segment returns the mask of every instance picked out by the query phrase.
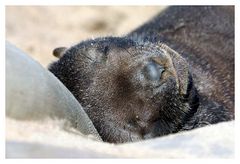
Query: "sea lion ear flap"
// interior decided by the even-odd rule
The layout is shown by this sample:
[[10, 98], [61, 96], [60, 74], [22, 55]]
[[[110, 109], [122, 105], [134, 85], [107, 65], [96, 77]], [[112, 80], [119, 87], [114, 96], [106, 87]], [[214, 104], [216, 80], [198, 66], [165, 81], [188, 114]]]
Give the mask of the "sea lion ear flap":
[[185, 95], [187, 94], [187, 90], [189, 77], [189, 69], [187, 61], [177, 52], [165, 45], [161, 43], [160, 44], [161, 48], [162, 48], [167, 51], [167, 52], [170, 56], [172, 60], [172, 62], [174, 66], [178, 77], [178, 81], [179, 85], [180, 94]]
[[66, 47], [57, 47], [59, 48], [55, 48], [52, 53], [53, 53], [54, 56], [58, 58], [61, 58], [67, 49]]

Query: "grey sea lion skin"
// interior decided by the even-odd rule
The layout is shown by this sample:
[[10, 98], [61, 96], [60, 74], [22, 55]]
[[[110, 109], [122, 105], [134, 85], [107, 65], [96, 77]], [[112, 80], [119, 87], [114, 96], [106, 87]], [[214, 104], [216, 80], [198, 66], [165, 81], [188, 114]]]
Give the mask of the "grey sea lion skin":
[[137, 29], [123, 37], [106, 37], [83, 41], [69, 48], [60, 47], [54, 50], [54, 55], [59, 57], [58, 61], [51, 64], [49, 69], [73, 94], [81, 104], [95, 126], [104, 141], [116, 143], [128, 142], [151, 138], [216, 123], [234, 119], [234, 7], [230, 6], [219, 7], [215, 6], [174, 6], [168, 8], [153, 19]]

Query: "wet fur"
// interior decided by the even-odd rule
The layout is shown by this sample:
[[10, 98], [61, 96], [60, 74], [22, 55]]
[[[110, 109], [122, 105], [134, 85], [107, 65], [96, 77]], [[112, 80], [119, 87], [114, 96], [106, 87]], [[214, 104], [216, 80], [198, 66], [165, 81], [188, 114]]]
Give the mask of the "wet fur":
[[[233, 52], [234, 48], [234, 35], [233, 8], [213, 7], [170, 7], [149, 22], [124, 37], [114, 37], [100, 38], [93, 40], [84, 41], [68, 49], [63, 48], [56, 50], [54, 55], [59, 57], [60, 59], [49, 66], [49, 70], [59, 78], [63, 83], [73, 94], [82, 105], [94, 124], [104, 141], [118, 143], [151, 138], [216, 123], [233, 119], [234, 103], [234, 56]], [[160, 65], [164, 65], [165, 71], [162, 75], [160, 82], [156, 84], [145, 79], [141, 79], [141, 71], [149, 60], [153, 60], [160, 63]], [[218, 47], [222, 47], [220, 51]]]

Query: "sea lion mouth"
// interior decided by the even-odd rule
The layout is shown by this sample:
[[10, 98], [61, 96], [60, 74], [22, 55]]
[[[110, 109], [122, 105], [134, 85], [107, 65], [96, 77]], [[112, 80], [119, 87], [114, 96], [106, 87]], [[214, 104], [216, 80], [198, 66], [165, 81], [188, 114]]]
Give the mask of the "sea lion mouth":
[[[156, 137], [156, 136], [148, 126], [144, 127], [139, 126], [141, 125], [136, 125], [136, 126], [132, 128], [136, 129], [134, 131], [133, 129], [128, 127], [127, 129], [125, 125], [123, 128], [118, 129], [119, 137], [121, 142], [134, 142], [143, 140], [152, 138]], [[154, 122], [151, 124], [154, 125]], [[156, 122], [159, 120], [154, 121]]]

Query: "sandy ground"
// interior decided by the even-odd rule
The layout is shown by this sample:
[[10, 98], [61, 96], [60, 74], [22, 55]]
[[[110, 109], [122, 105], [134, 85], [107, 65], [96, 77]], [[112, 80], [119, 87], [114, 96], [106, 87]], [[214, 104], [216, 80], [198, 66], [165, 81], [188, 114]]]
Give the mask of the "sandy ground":
[[6, 39], [30, 55], [45, 67], [57, 58], [52, 56], [52, 50], [57, 47], [62, 46], [69, 46], [89, 38], [103, 36], [121, 36], [129, 32], [150, 19], [164, 8], [164, 6], [90, 6], [19, 6], [6, 6]]
[[109, 158], [113, 157], [128, 158], [160, 158], [171, 159], [175, 158], [180, 159], [186, 158], [190, 159], [197, 158], [234, 158], [234, 140], [232, 136], [234, 136], [234, 121], [217, 124], [213, 126], [209, 126], [166, 136], [140, 142], [128, 143], [116, 145], [112, 144], [94, 141], [89, 137], [78, 135], [75, 135], [79, 133], [73, 133], [62, 130], [63, 125], [61, 121], [46, 120], [42, 122], [28, 121], [18, 121], [7, 118], [8, 131], [6, 131], [8, 139], [6, 143], [6, 158], [17, 158], [21, 157], [34, 158], [99, 158]]

